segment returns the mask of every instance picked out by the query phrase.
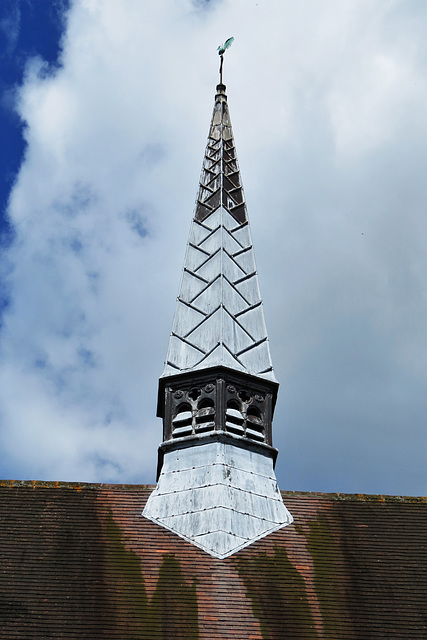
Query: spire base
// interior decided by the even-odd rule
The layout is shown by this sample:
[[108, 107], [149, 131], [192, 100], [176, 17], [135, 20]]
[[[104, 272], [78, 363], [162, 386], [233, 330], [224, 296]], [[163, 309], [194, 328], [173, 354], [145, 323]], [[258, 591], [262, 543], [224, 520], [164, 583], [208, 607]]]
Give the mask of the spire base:
[[165, 452], [164, 462], [157, 486], [147, 502], [143, 516], [178, 535], [216, 558], [223, 559], [274, 531], [292, 523], [293, 519], [283, 503], [274, 472], [270, 446], [258, 451], [237, 445], [232, 438], [219, 434], [206, 441], [182, 443], [179, 447]]

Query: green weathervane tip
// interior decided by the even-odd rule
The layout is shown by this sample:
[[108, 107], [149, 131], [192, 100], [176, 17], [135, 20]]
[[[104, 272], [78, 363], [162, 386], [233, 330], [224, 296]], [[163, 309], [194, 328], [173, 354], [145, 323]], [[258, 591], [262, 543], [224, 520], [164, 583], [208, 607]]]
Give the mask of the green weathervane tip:
[[227, 39], [224, 43], [218, 47], [218, 52], [220, 56], [222, 56], [227, 48], [229, 48], [233, 42], [234, 41], [234, 37], [230, 37], [232, 38]]
[[222, 84], [222, 77], [223, 59], [223, 55], [228, 48], [230, 47], [234, 40], [234, 37], [229, 37], [223, 44], [218, 47], [218, 55], [219, 53], [221, 59], [220, 66], [220, 84]]

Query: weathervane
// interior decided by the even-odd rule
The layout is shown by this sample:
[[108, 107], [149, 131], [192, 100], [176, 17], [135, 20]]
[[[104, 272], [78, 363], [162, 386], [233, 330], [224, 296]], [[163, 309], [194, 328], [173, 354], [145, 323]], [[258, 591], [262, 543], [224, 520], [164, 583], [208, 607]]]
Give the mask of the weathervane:
[[219, 69], [220, 77], [220, 84], [222, 84], [222, 78], [223, 60], [223, 56], [226, 50], [230, 47], [234, 40], [234, 37], [230, 37], [230, 38], [226, 40], [223, 44], [218, 47], [218, 53], [220, 56], [221, 61], [220, 64], [220, 71]]

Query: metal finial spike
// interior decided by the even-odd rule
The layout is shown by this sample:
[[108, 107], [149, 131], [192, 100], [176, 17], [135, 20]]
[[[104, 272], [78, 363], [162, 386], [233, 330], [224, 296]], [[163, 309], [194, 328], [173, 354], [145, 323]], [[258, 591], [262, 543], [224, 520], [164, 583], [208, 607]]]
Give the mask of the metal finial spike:
[[222, 84], [222, 79], [223, 59], [223, 55], [228, 48], [230, 47], [234, 40], [234, 37], [229, 37], [223, 44], [218, 47], [218, 53], [220, 56], [221, 61], [220, 64], [220, 71], [219, 69], [220, 77], [220, 84]]

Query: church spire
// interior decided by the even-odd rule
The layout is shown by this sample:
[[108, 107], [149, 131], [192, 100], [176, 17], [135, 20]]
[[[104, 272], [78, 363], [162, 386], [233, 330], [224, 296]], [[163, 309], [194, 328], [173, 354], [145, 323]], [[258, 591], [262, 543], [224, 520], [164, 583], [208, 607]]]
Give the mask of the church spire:
[[189, 237], [171, 337], [163, 376], [221, 366], [275, 381], [269, 349], [249, 224], [224, 85], [218, 84], [212, 119], [204, 158], [194, 216]]
[[227, 103], [226, 88], [221, 82], [217, 87], [213, 113], [187, 249], [165, 368], [159, 382], [158, 415], [163, 418], [163, 441], [159, 448], [158, 483], [144, 510], [143, 515], [219, 558], [224, 558], [262, 537], [292, 522], [292, 517], [284, 505], [275, 479], [274, 468], [277, 451], [272, 445], [272, 422], [278, 386], [273, 373], [246, 208]]

